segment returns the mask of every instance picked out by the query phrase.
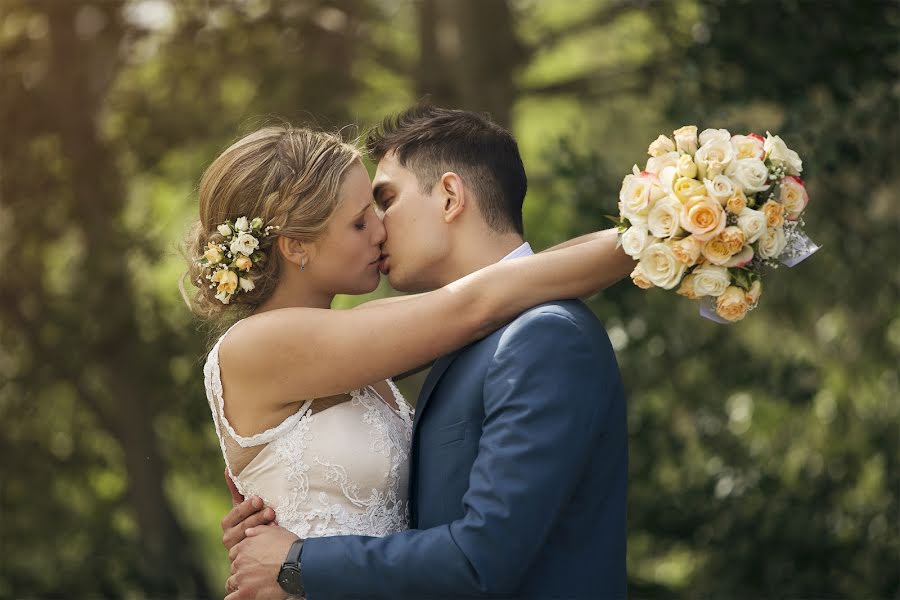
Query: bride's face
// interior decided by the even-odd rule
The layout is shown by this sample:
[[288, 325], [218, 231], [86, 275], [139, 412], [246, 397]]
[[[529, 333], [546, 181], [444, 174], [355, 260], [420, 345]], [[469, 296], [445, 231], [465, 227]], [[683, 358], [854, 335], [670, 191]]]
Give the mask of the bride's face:
[[361, 162], [357, 162], [349, 170], [341, 187], [341, 201], [331, 218], [325, 233], [314, 245], [315, 250], [307, 268], [308, 276], [315, 279], [322, 289], [334, 294], [365, 294], [377, 289], [380, 279], [378, 264], [381, 257], [381, 246], [385, 240], [385, 230], [381, 220], [376, 213], [368, 174]]

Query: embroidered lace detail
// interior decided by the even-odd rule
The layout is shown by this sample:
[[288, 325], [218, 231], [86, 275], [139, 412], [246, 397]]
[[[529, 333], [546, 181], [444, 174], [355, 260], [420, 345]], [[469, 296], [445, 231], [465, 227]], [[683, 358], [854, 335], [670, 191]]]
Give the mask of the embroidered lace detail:
[[[382, 536], [408, 529], [409, 518], [407, 492], [413, 411], [392, 381], [387, 381], [397, 403], [396, 411], [371, 387], [348, 392], [351, 401], [316, 414], [309, 410], [312, 401], [303, 402], [301, 409], [268, 431], [246, 437], [237, 435], [225, 416], [218, 350], [225, 333], [211, 350], [204, 367], [204, 376], [208, 400], [225, 462], [239, 491], [245, 495], [257, 495], [276, 510], [280, 524], [302, 538], [350, 534]], [[237, 476], [229, 466], [226, 435], [243, 448], [268, 444]]]

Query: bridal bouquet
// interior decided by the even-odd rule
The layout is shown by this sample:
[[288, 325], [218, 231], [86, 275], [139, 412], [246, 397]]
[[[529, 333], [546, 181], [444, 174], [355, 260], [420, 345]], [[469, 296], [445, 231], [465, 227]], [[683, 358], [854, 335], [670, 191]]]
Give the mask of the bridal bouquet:
[[800, 176], [803, 161], [779, 136], [735, 135], [724, 129], [708, 129], [697, 135], [697, 126], [685, 126], [674, 132], [674, 140], [662, 134], [649, 146], [649, 158], [643, 172], [636, 167], [625, 177], [620, 193], [618, 222], [623, 250], [639, 262], [630, 277], [641, 288], [675, 289], [682, 296], [701, 301], [701, 315], [718, 322], [741, 321], [759, 302], [764, 271], [782, 264], [792, 267], [819, 249], [803, 232], [802, 215], [810, 199]]

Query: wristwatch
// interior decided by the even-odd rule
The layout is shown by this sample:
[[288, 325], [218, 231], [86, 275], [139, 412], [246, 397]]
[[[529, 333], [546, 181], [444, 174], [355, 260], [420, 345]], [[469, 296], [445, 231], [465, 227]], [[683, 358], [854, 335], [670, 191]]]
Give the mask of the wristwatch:
[[304, 542], [303, 538], [294, 541], [286, 557], [285, 561], [282, 565], [278, 577], [278, 582], [280, 586], [288, 595], [300, 597], [304, 596], [304, 587], [302, 582], [301, 569], [301, 554]]

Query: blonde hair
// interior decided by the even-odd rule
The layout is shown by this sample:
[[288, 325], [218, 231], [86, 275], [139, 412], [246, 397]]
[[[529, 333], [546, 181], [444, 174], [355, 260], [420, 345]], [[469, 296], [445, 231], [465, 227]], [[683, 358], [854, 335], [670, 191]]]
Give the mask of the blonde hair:
[[[189, 268], [178, 283], [182, 296], [194, 314], [206, 320], [221, 316], [231, 307], [248, 313], [268, 298], [277, 284], [281, 258], [274, 245], [277, 235], [308, 242], [315, 241], [325, 230], [340, 201], [339, 189], [349, 168], [361, 158], [360, 151], [334, 134], [289, 126], [271, 126], [257, 130], [234, 143], [215, 159], [202, 176], [199, 187], [199, 219], [192, 227], [183, 246]], [[277, 226], [276, 232], [262, 240], [259, 249], [267, 255], [267, 261], [241, 276], [250, 279], [256, 285], [252, 291], [235, 294], [230, 305], [226, 305], [215, 298], [216, 288], [211, 289], [205, 277], [208, 268], [197, 264], [210, 242], [221, 243], [223, 238], [216, 228], [227, 220], [234, 221], [241, 216], [261, 218], [265, 226]], [[197, 288], [191, 296], [184, 288], [185, 276]]]

